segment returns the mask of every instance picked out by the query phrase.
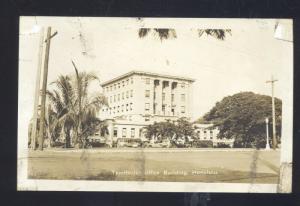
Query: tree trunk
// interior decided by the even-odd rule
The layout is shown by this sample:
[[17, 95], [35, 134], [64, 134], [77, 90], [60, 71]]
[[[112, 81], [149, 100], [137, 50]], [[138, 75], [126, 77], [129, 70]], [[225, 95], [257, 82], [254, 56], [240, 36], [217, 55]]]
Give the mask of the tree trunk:
[[66, 139], [65, 137], [66, 141], [66, 146], [65, 144], [66, 148], [70, 148], [70, 132], [69, 128], [66, 132]]

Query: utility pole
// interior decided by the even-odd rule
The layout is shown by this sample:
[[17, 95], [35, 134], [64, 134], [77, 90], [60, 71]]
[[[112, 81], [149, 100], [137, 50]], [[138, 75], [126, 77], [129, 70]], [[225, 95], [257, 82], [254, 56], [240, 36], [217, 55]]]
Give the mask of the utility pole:
[[33, 117], [33, 121], [31, 137], [31, 148], [35, 150], [36, 148], [37, 127], [38, 114], [38, 110], [40, 91], [40, 80], [41, 76], [42, 58], [43, 51], [44, 35], [44, 30], [45, 29], [41, 28], [40, 33], [40, 38], [38, 56], [37, 73], [36, 77], [35, 94], [34, 106]]
[[277, 80], [273, 78], [273, 75], [271, 76], [271, 80], [265, 82], [267, 83], [271, 83], [272, 95], [272, 114], [273, 126], [272, 124], [273, 128], [273, 145], [272, 143], [273, 149], [276, 149], [277, 145], [276, 129], [275, 113], [275, 108], [274, 93], [274, 83], [279, 80]]
[[266, 150], [269, 150], [270, 149], [269, 140], [269, 126], [268, 128], [269, 119], [267, 118], [265, 119], [266, 125], [266, 137], [267, 135], [266, 144]]
[[39, 149], [42, 150], [43, 150], [44, 133], [45, 119], [45, 112], [46, 94], [47, 82], [48, 70], [49, 54], [50, 48], [50, 44], [51, 38], [55, 36], [57, 33], [56, 31], [52, 36], [51, 33], [51, 27], [48, 27], [47, 32], [47, 37], [45, 41], [46, 43], [46, 47], [44, 64], [43, 79], [42, 90], [41, 109], [40, 121], [39, 140]]

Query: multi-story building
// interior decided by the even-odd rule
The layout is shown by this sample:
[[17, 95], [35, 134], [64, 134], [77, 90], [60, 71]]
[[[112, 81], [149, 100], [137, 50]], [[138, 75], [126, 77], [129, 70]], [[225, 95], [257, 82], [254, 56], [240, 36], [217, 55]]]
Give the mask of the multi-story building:
[[191, 116], [191, 101], [192, 85], [194, 79], [179, 76], [165, 75], [155, 73], [139, 71], [132, 71], [130, 72], [110, 80], [101, 84], [105, 95], [108, 101], [108, 106], [104, 107], [103, 108], [100, 115], [102, 119], [106, 119], [109, 125], [109, 136], [115, 138], [141, 138], [143, 135], [143, 128], [146, 126], [155, 122], [159, 122], [169, 120], [177, 120], [178, 118], [185, 117], [189, 119]]

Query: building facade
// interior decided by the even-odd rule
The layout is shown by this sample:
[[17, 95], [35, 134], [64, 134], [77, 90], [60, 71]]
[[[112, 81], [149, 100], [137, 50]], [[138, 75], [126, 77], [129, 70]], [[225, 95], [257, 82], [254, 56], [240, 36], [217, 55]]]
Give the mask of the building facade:
[[205, 141], [210, 141], [212, 142], [214, 147], [216, 147], [220, 144], [224, 144], [227, 145], [232, 148], [234, 143], [234, 139], [218, 138], [219, 130], [217, 127], [213, 127], [213, 124], [194, 124], [195, 132], [196, 137], [200, 140]]
[[179, 118], [184, 117], [190, 119], [191, 115], [191, 101], [192, 86], [194, 79], [184, 77], [158, 74], [149, 72], [137, 71], [132, 71], [130, 72], [110, 80], [101, 84], [105, 95], [108, 101], [108, 106], [103, 107], [100, 114], [101, 117], [108, 121], [110, 137], [115, 138], [143, 138], [143, 128], [146, 126], [155, 122], [159, 122], [169, 120], [176, 120]]

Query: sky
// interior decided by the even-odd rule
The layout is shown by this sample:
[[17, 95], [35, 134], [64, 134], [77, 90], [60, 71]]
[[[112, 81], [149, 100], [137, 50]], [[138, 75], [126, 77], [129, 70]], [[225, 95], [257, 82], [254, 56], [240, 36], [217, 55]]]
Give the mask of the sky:
[[[27, 123], [32, 116], [35, 84], [38, 58], [38, 50], [41, 27], [51, 26], [53, 34], [56, 30], [58, 33], [51, 41], [49, 64], [48, 83], [55, 81], [59, 75], [70, 74], [74, 72], [71, 60], [75, 62], [80, 71], [90, 71], [95, 73], [102, 82], [123, 74], [132, 70], [139, 70], [167, 74], [178, 75], [196, 79], [193, 85], [192, 96], [192, 119], [197, 119], [207, 112], [219, 101], [226, 96], [245, 91], [251, 91], [257, 93], [271, 95], [271, 85], [266, 83], [272, 76], [279, 80], [275, 85], [275, 96], [282, 99], [291, 88], [287, 82], [292, 81], [293, 65], [293, 43], [275, 38], [274, 33], [277, 20], [273, 19], [186, 19], [151, 18], [141, 19], [133, 18], [43, 17], [21, 17], [20, 22], [19, 49], [19, 112]], [[138, 31], [140, 27], [151, 28], [172, 28], [176, 30], [177, 38], [162, 41], [152, 33], [144, 38], [138, 38]], [[221, 41], [205, 35], [198, 37], [197, 29], [231, 29], [231, 35], [227, 35], [225, 40]], [[99, 85], [93, 85], [91, 90], [100, 90]], [[292, 24], [287, 19], [285, 23]]]

